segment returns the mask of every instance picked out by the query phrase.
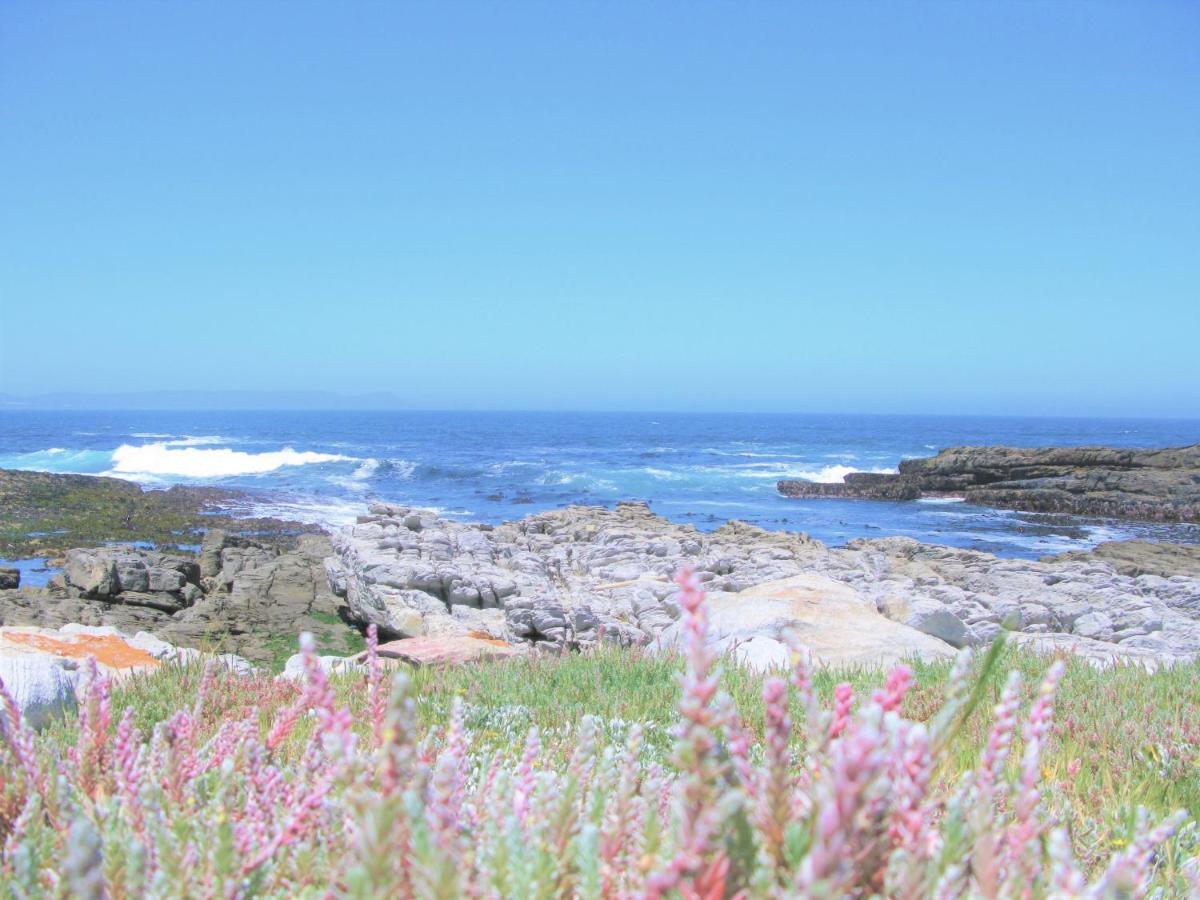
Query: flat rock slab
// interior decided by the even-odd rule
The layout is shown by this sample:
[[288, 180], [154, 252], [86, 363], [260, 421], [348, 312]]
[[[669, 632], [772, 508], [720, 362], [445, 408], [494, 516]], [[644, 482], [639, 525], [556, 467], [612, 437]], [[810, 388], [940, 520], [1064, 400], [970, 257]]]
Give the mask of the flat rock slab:
[[1190, 578], [1200, 578], [1200, 545], [1190, 545], [1148, 542], [1144, 541], [1115, 541], [1102, 543], [1088, 551], [1073, 551], [1054, 556], [1043, 557], [1042, 562], [1100, 561], [1110, 563], [1119, 574], [1134, 578], [1144, 575], [1152, 575], [1167, 578], [1182, 576]]
[[[457, 665], [488, 659], [506, 658], [517, 654], [517, 649], [507, 642], [490, 638], [467, 635], [443, 635], [439, 636], [406, 638], [382, 644], [378, 648], [378, 655], [384, 659], [395, 659], [417, 666], [434, 666]], [[356, 657], [356, 662], [365, 663], [366, 653]]]
[[[869, 601], [852, 588], [833, 579], [812, 572], [767, 583], [735, 593], [714, 593], [707, 598], [709, 621], [708, 644], [721, 652], [730, 652], [742, 663], [756, 670], [778, 667], [788, 659], [787, 636], [792, 634], [811, 651], [815, 663], [831, 667], [890, 666], [914, 657], [929, 661], [951, 657], [955, 651], [943, 641], [884, 617]], [[687, 638], [682, 621], [663, 631], [659, 646], [681, 648]]]

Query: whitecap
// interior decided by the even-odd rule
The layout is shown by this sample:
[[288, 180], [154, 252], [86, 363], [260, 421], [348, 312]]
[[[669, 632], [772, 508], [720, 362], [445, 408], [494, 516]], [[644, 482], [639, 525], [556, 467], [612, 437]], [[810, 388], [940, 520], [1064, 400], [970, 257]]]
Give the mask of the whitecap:
[[280, 498], [275, 500], [250, 502], [243, 504], [231, 504], [223, 507], [226, 512], [242, 517], [271, 518], [317, 525], [327, 528], [334, 528], [354, 524], [359, 516], [365, 512], [362, 501], [357, 499], [313, 498]]
[[417, 467], [417, 463], [412, 461], [400, 458], [386, 460], [392, 474], [404, 479], [411, 479]]
[[355, 457], [309, 451], [298, 451], [288, 446], [277, 452], [249, 453], [226, 448], [214, 449], [201, 449], [191, 446], [174, 449], [164, 442], [138, 446], [123, 444], [112, 453], [112, 469], [107, 474], [139, 480], [146, 476], [150, 477], [168, 475], [192, 478], [213, 478], [263, 474], [287, 467], [336, 462], [361, 462]]
[[644, 467], [639, 470], [658, 480], [676, 481], [685, 478], [681, 473], [668, 470], [651, 467]]
[[379, 468], [379, 462], [377, 459], [369, 458], [362, 461], [350, 477], [357, 481], [366, 480]]
[[[257, 499], [242, 503], [227, 504], [223, 509], [239, 516], [272, 518], [318, 525], [328, 529], [334, 529], [354, 524], [359, 516], [366, 512], [362, 499], [302, 496], [284, 496], [270, 499]], [[413, 504], [413, 509], [419, 509], [441, 518], [464, 518], [473, 515], [472, 511], [462, 507], [454, 508]]]
[[369, 458], [362, 461], [350, 475], [329, 475], [326, 480], [332, 483], [351, 491], [360, 492], [367, 490], [368, 486], [367, 482], [379, 468], [380, 464], [377, 459]]
[[965, 502], [965, 497], [922, 497], [917, 500], [918, 503], [934, 505], [938, 505], [951, 504]]
[[219, 435], [210, 435], [192, 436], [188, 435], [181, 438], [165, 442], [163, 446], [174, 447], [209, 446], [230, 443], [237, 443], [234, 439], [227, 438]]

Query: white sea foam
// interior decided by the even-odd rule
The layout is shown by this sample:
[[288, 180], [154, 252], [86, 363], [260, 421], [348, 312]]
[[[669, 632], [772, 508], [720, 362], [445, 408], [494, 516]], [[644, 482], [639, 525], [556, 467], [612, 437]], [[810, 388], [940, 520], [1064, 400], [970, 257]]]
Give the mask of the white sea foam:
[[226, 448], [205, 449], [189, 446], [176, 449], [165, 443], [154, 443], [140, 446], [122, 445], [113, 452], [111, 475], [137, 479], [143, 476], [157, 477], [167, 475], [201, 479], [264, 474], [284, 467], [335, 462], [361, 462], [357, 458], [340, 455], [296, 450], [288, 446], [278, 451], [258, 453], [247, 453]]
[[357, 517], [366, 512], [364, 503], [359, 499], [311, 498], [281, 498], [277, 500], [252, 502], [245, 504], [234, 504], [226, 507], [227, 511], [237, 516], [271, 518], [318, 525], [328, 528], [337, 528], [355, 523]]
[[640, 470], [658, 480], [675, 481], [683, 479], [685, 476], [679, 472], [675, 471], [651, 467], [644, 467]]
[[736, 473], [739, 477], [762, 479], [797, 479], [819, 483], [841, 483], [846, 475], [865, 471], [877, 474], [894, 474], [896, 470], [892, 468], [883, 468], [861, 469], [844, 465], [831, 465], [818, 468], [796, 467], [776, 467], [752, 468], [748, 467]]
[[379, 462], [377, 459], [369, 458], [362, 461], [350, 477], [357, 481], [369, 479], [379, 467]]
[[391, 470], [391, 474], [397, 477], [407, 479], [412, 478], [417, 468], [417, 463], [412, 461], [400, 458], [396, 458], [387, 460]]
[[378, 469], [380, 464], [378, 460], [373, 458], [369, 458], [362, 461], [350, 475], [329, 475], [326, 480], [343, 488], [360, 493], [367, 490], [369, 480]]
[[53, 447], [44, 451], [48, 454], [57, 455], [62, 454], [67, 452], [66, 448], [57, 447]]
[[167, 438], [174, 437], [174, 435], [167, 433], [143, 432], [134, 432], [129, 434], [132, 437], [144, 439], [161, 438]]
[[187, 435], [187, 436], [169, 441], [164, 442], [164, 446], [175, 447], [210, 446], [231, 443], [235, 443], [235, 440], [218, 435], [209, 435], [193, 436]]
[[[487, 472], [494, 474], [501, 474], [513, 469], [518, 469], [545, 466], [545, 460], [534, 461], [532, 460], [504, 460], [498, 462], [492, 463], [487, 466]], [[416, 467], [415, 465], [404, 460], [390, 460], [393, 466], [400, 464], [405, 464]]]
[[583, 490], [614, 491], [619, 490], [618, 485], [613, 481], [580, 472], [575, 473], [553, 470], [536, 478], [533, 483], [549, 487], [572, 487]]
[[965, 498], [961, 497], [924, 497], [917, 500], [918, 503], [937, 505], [941, 505], [959, 503], [965, 502]]

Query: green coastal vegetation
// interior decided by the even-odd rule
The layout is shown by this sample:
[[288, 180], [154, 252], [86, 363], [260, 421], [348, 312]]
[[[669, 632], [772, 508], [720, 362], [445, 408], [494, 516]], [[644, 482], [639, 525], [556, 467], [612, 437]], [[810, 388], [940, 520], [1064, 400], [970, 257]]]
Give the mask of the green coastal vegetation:
[[262, 540], [286, 543], [300, 532], [319, 532], [319, 528], [271, 519], [239, 518], [224, 511], [222, 505], [238, 498], [237, 492], [211, 487], [175, 486], [165, 490], [145, 490], [133, 482], [114, 478], [0, 469], [0, 557], [15, 559], [42, 557], [57, 558], [70, 548], [127, 542], [149, 543], [162, 550], [177, 550], [198, 544], [205, 529], [215, 528], [256, 535]]
[[[406, 688], [410, 757], [433, 800], [407, 793], [405, 814], [376, 793], [374, 812], [391, 809], [401, 822], [369, 821], [394, 839], [414, 869], [404, 876], [395, 861], [372, 877], [354, 847], [317, 849], [331, 839], [324, 817], [296, 829], [312, 829], [256, 867], [248, 896], [308, 895], [324, 884], [399, 884], [402, 877], [416, 878], [421, 896], [451, 896], [467, 882], [434, 861], [477, 877], [491, 828], [505, 829], [503, 808], [487, 826], [471, 806], [499, 770], [498, 792], [511, 789], [523, 770], [539, 786], [532, 804], [551, 806], [550, 785], [566, 786], [586, 744], [596, 753], [594, 790], [573, 821], [553, 820], [564, 832], [554, 860], [535, 862], [510, 849], [508, 874], [493, 872], [494, 884], [515, 889], [519, 865], [550, 867], [526, 875], [532, 896], [555, 896], [567, 887], [584, 897], [587, 873], [574, 862], [591, 834], [589, 816], [603, 827], [617, 786], [600, 783], [615, 772], [633, 740], [639, 789], [656, 776], [687, 778], [691, 757], [680, 753], [679, 712], [698, 682], [686, 659], [604, 646], [592, 652], [530, 657], [450, 669], [397, 667]], [[1114, 855], [1133, 852], [1146, 826], [1179, 811], [1196, 821], [1200, 812], [1200, 662], [1150, 672], [1128, 665], [1100, 670], [1077, 658], [1067, 657], [1037, 766], [1039, 814], [1067, 839], [1081, 876], [1102, 881]], [[356, 777], [373, 784], [378, 775], [374, 732], [382, 718], [378, 673], [332, 676], [324, 696], [294, 682], [256, 675], [236, 677], [191, 664], [136, 675], [113, 687], [106, 736], [119, 745], [132, 734], [151, 735], [147, 748], [173, 734], [186, 736], [185, 752], [201, 760], [230, 743], [231, 728], [245, 728], [243, 750], [227, 746], [230, 761], [187, 787], [204, 819], [214, 814], [212, 803], [242, 803], [249, 788], [232, 786], [251, 746], [272, 746], [267, 758], [299, 786], [305, 766], [334, 765], [328, 730], [340, 728], [320, 708], [347, 710], [343, 725], [367, 757]], [[1040, 701], [1039, 684], [1051, 661], [1045, 656], [1007, 647], [992, 658], [976, 658], [964, 683], [972, 685], [964, 704], [963, 677], [951, 663], [911, 663], [912, 682], [896, 713], [937, 733], [939, 711], [958, 702], [965, 713], [928, 765], [929, 785], [920, 813], [948, 829], [956, 792], [994, 746], [998, 715], [1004, 717], [1006, 673], [1020, 672], [1019, 721]], [[786, 673], [753, 674], [727, 659], [719, 662], [721, 686], [745, 731], [744, 760], [756, 772], [769, 770], [781, 713], [762, 698]], [[824, 730], [850, 687], [855, 715], [865, 714], [888, 672], [817, 669], [810, 676]], [[478, 823], [445, 845], [403, 830], [433, 814], [441, 760], [457, 751], [461, 770], [444, 789], [459, 792], [457, 814]], [[1144, 860], [1148, 879], [1169, 897], [1188, 894], [1188, 859], [1197, 853], [1197, 831], [1185, 824]], [[36, 737], [37, 755], [44, 760], [69, 758], [87, 744], [98, 714], [84, 702], [82, 719], [60, 722]], [[793, 687], [787, 695], [787, 779], [804, 772], [811, 732], [802, 693]], [[1020, 727], [1013, 727], [1001, 778], [1012, 784], [998, 795], [997, 810], [1018, 804], [1026, 748]], [[1049, 825], [1035, 832], [1035, 897], [1053, 894], [1048, 878], [1064, 848], [1054, 848]], [[244, 875], [246, 862], [230, 849], [230, 860], [205, 858], [192, 875], [171, 874], [175, 888], [195, 888], [222, 866]], [[713, 772], [734, 784], [737, 752], [725, 735], [711, 746]], [[667, 815], [642, 836], [668, 858], [681, 826]], [[337, 810], [353, 809], [355, 784], [338, 782], [323, 803]], [[761, 823], [749, 828], [747, 858], [763, 866]], [[777, 896], [779, 887], [741, 873], [754, 896]], [[316, 712], [296, 717], [282, 739], [271, 745], [290, 709], [310, 707]], [[160, 858], [169, 858], [167, 830], [154, 837]], [[108, 800], [110, 816], [123, 816], [124, 801]], [[530, 735], [536, 735], [536, 759], [529, 761]], [[1098, 896], [1128, 896], [1115, 888]], [[105, 843], [106, 866], [115, 848]], [[12, 816], [0, 828], [18, 827]], [[727, 833], [716, 843], [728, 849]], [[546, 816], [566, 814], [556, 806]]]

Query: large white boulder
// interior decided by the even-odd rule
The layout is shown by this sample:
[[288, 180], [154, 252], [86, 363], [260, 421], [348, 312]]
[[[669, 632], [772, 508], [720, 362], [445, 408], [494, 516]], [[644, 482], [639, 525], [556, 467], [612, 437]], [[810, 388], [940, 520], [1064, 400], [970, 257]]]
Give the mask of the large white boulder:
[[[361, 674], [366, 672], [366, 667], [356, 662], [354, 658], [328, 655], [316, 657], [319, 669], [327, 676], [356, 672]], [[305, 678], [304, 658], [303, 654], [297, 653], [289, 657], [282, 672], [278, 677], [285, 679], [299, 681]]]
[[75, 681], [76, 675], [75, 667], [70, 661], [44, 654], [30, 653], [9, 648], [0, 648], [0, 679], [16, 703], [17, 709], [32, 728], [41, 729], [53, 718], [76, 709]]
[[[729, 653], [742, 664], [759, 671], [785, 665], [789, 659], [788, 638], [791, 634], [810, 651], [816, 664], [834, 667], [890, 666], [910, 658], [934, 660], [952, 656], [954, 652], [950, 644], [880, 615], [873, 602], [842, 582], [818, 574], [804, 574], [748, 588], [738, 593], [714, 593], [707, 598], [709, 622], [708, 644], [720, 652]], [[663, 647], [681, 648], [686, 640], [685, 624], [682, 620], [665, 629], [656, 645]]]

